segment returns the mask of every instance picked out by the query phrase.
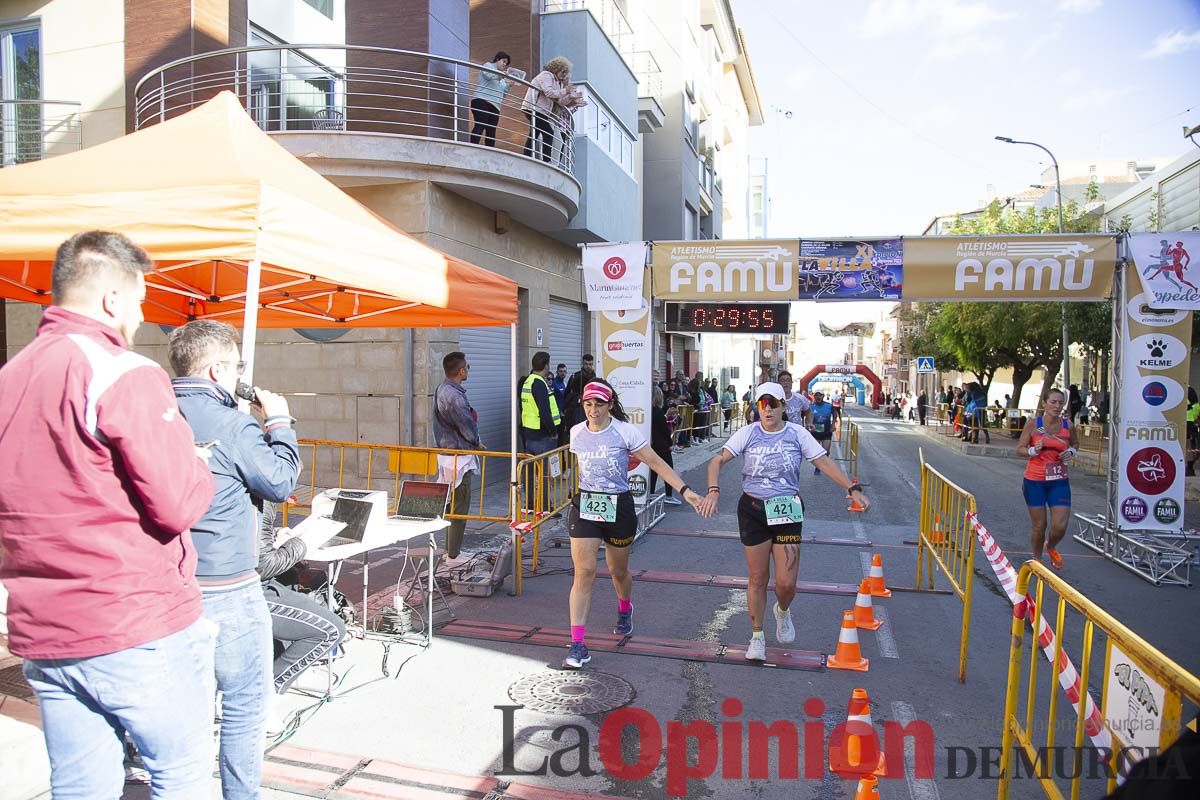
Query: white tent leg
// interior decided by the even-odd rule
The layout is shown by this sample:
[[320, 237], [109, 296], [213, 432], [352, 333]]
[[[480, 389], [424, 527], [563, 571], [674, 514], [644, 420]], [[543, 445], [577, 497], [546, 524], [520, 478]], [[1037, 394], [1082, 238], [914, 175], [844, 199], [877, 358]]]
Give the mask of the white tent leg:
[[[519, 497], [517, 481], [517, 466], [518, 438], [517, 415], [520, 409], [515, 407], [510, 415], [510, 498], [511, 522], [515, 524], [519, 516], [518, 505]], [[511, 373], [511, 384], [514, 388], [518, 385], [517, 338], [517, 326], [514, 322], [510, 327]], [[509, 596], [516, 595], [516, 575], [522, 552], [520, 548], [520, 534], [514, 527], [509, 529], [512, 537], [513, 573], [513, 587], [509, 592]]]
[[[247, 277], [241, 357], [246, 364], [242, 379], [253, 386], [253, 377], [255, 358], [255, 349], [261, 275], [261, 260], [250, 260], [247, 266]], [[249, 410], [247, 401], [241, 400], [238, 405], [244, 411]]]

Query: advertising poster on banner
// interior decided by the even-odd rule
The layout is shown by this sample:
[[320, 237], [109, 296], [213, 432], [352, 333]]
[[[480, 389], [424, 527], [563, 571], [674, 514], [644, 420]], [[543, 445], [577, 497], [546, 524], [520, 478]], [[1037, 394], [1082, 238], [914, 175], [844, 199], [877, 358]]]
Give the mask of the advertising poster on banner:
[[1116, 235], [1069, 234], [1048, 236], [905, 237], [904, 242], [904, 300], [989, 300], [1099, 301], [1109, 297], [1117, 260]]
[[1163, 686], [1157, 681], [1136, 661], [1124, 653], [1109, 640], [1104, 683], [1102, 716], [1107, 726], [1126, 748], [1137, 748], [1143, 753], [1160, 746], [1166, 694]]
[[801, 239], [800, 245], [798, 280], [799, 298], [829, 301], [842, 300], [853, 301], [876, 300], [897, 301], [901, 299], [904, 240], [897, 238], [871, 240], [819, 240]]
[[656, 241], [653, 248], [652, 261], [654, 296], [656, 300], [794, 300], [799, 298], [796, 280], [796, 269], [799, 244], [797, 240], [714, 240], [707, 242], [685, 241]]
[[1200, 232], [1180, 233], [1134, 233], [1129, 236], [1130, 251], [1149, 298], [1148, 304], [1155, 309], [1200, 309], [1200, 260], [1194, 265], [1196, 269], [1191, 269], [1194, 260], [1200, 259]]
[[590, 311], [625, 310], [641, 308], [643, 304], [643, 287], [645, 271], [647, 242], [626, 242], [613, 244], [590, 245], [583, 248], [582, 259], [587, 306]]
[[[600, 312], [595, 315], [596, 351], [600, 357], [596, 373], [610, 382], [618, 395], [630, 423], [638, 427], [649, 442], [651, 421], [652, 339], [651, 327], [652, 317], [649, 307], [633, 310]], [[635, 502], [640, 505], [646, 503], [649, 483], [649, 468], [640, 462], [629, 474], [630, 485]]]
[[1154, 311], [1148, 304], [1150, 298], [1135, 270], [1130, 269], [1126, 316], [1122, 346], [1122, 386], [1120, 425], [1118, 431], [1118, 470], [1117, 521], [1120, 530], [1182, 531], [1183, 523], [1184, 481], [1184, 450], [1186, 443], [1186, 412], [1192, 311]]

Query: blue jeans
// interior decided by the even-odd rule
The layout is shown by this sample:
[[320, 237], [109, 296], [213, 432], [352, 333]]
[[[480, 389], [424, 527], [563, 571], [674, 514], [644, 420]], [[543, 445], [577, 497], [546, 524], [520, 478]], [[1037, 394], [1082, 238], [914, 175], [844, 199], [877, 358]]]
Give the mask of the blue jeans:
[[221, 692], [221, 714], [219, 756], [219, 767], [224, 800], [239, 800], [259, 797], [268, 697], [273, 692], [272, 677], [273, 650], [270, 613], [259, 581], [256, 576], [250, 583], [238, 589], [221, 591], [202, 591], [205, 618], [218, 625], [215, 661], [216, 689]]
[[37, 693], [52, 770], [52, 793], [54, 800], [107, 800], [121, 797], [124, 789], [124, 737], [127, 732], [136, 745], [151, 778], [151, 797], [157, 800], [188, 800], [211, 797], [214, 632], [211, 624], [201, 619], [179, 632], [145, 644], [106, 655], [80, 659], [26, 660], [23, 667], [24, 676]]

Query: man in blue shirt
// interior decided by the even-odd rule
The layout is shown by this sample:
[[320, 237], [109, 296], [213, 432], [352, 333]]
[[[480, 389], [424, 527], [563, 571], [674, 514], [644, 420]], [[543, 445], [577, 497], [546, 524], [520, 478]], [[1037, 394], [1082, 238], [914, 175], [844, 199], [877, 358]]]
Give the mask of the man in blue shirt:
[[559, 363], [556, 368], [555, 374], [550, 383], [551, 390], [555, 396], [558, 406], [560, 410], [564, 408], [565, 403], [567, 372], [567, 367], [565, 363]]
[[[819, 391], [813, 393], [813, 401], [809, 413], [811, 421], [808, 426], [814, 437], [828, 455], [831, 448], [831, 441], [837, 422], [834, 418], [834, 406], [825, 400], [823, 392]], [[821, 470], [815, 466], [814, 474], [819, 475]]]

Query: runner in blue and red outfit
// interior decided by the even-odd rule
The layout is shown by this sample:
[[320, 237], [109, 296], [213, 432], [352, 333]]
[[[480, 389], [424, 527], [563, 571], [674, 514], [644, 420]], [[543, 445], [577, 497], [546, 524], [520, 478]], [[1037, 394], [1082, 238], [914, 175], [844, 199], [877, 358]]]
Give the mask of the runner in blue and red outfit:
[[605, 558], [618, 599], [618, 621], [612, 632], [623, 637], [632, 633], [632, 577], [628, 568], [630, 549], [637, 533], [637, 518], [628, 478], [631, 455], [643, 462], [698, 511], [703, 501], [653, 450], [650, 443], [637, 427], [629, 423], [612, 386], [602, 379], [592, 378], [582, 391], [582, 407], [587, 419], [570, 429], [570, 449], [577, 459], [580, 492], [573, 500], [569, 513], [568, 523], [574, 579], [569, 601], [572, 639], [569, 652], [562, 666], [567, 669], [579, 669], [591, 660], [585, 643], [586, 625], [590, 607], [600, 541], [605, 543]]
[[864, 511], [871, 506], [861, 487], [847, 478], [804, 426], [784, 421], [785, 391], [780, 384], [769, 382], [757, 386], [755, 398], [761, 420], [740, 429], [726, 442], [721, 452], [708, 463], [708, 490], [700, 509], [702, 516], [712, 516], [717, 510], [720, 490], [718, 484], [720, 467], [739, 455], [743, 456], [743, 491], [737, 506], [739, 530], [749, 573], [747, 597], [753, 633], [744, 658], [758, 662], [767, 659], [763, 628], [771, 561], [775, 560], [776, 638], [783, 645], [795, 640], [795, 630], [789, 609], [796, 592], [805, 504], [800, 496], [800, 477], [803, 466], [809, 461], [838, 486], [855, 493]]
[[[1059, 389], [1051, 389], [1045, 400], [1043, 415], [1028, 420], [1016, 447], [1017, 454], [1028, 457], [1023, 483], [1023, 493], [1031, 519], [1031, 548], [1034, 560], [1040, 560], [1044, 547], [1054, 569], [1063, 569], [1063, 559], [1056, 547], [1065, 536], [1070, 519], [1071, 495], [1068, 477], [1068, 468], [1077, 451], [1078, 441], [1077, 431], [1062, 414], [1066, 401], [1066, 395]], [[1047, 542], [1047, 506], [1050, 510], [1049, 537]]]

